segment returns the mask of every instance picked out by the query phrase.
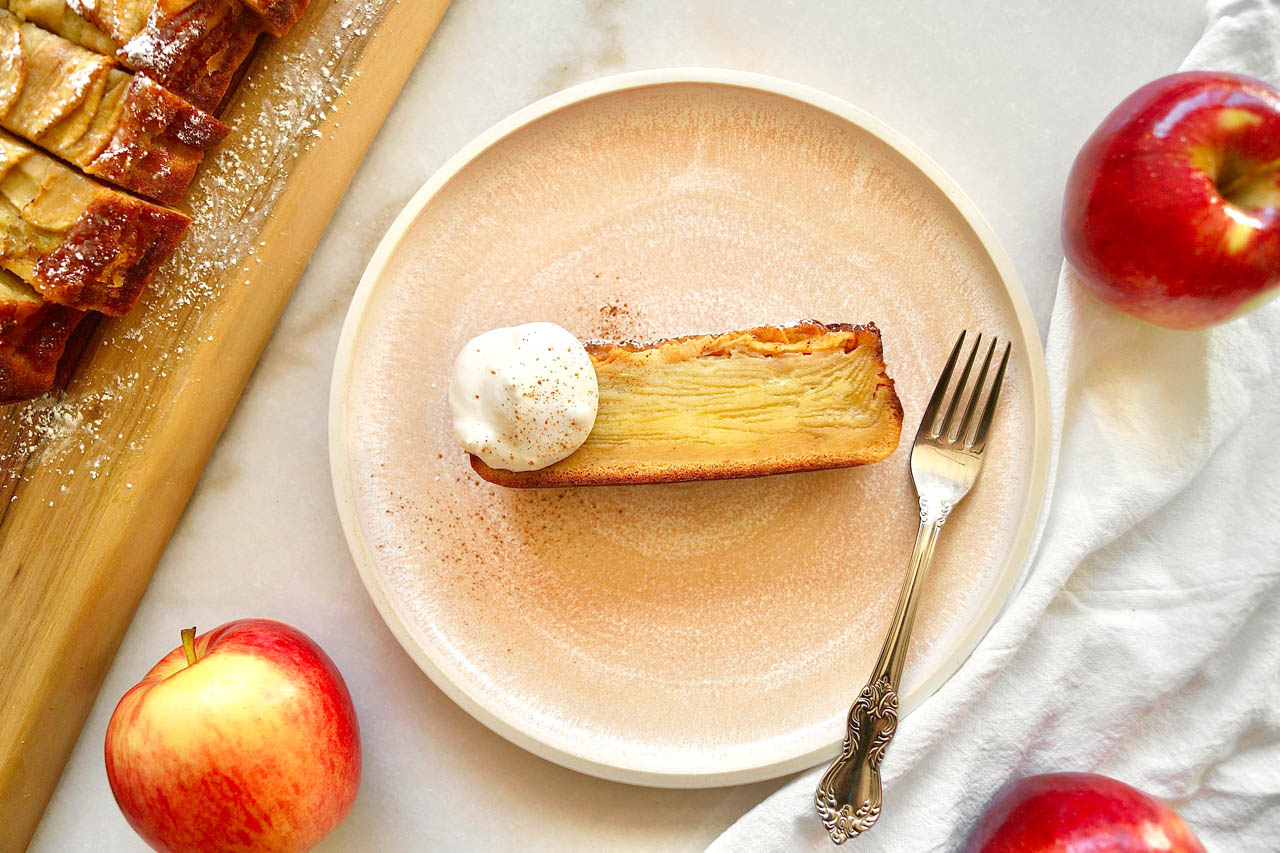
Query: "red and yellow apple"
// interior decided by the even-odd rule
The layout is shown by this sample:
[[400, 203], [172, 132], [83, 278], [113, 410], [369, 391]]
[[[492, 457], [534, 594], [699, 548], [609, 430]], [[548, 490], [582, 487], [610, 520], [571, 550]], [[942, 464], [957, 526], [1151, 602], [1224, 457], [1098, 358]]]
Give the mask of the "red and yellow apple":
[[1054, 773], [1028, 777], [1009, 784], [999, 791], [964, 848], [964, 853], [1087, 853], [1205, 853], [1204, 848], [1176, 812], [1139, 790], [1109, 777], [1084, 773]]
[[1184, 72], [1153, 81], [1124, 100], [1102, 123], [1079, 152], [1068, 179], [1061, 225], [1065, 256], [1087, 286], [1107, 304], [1143, 319], [1170, 328], [1193, 329], [1220, 323], [1256, 306], [1280, 287], [1280, 91], [1259, 80], [1227, 73]]
[[274, 620], [248, 619], [228, 623], [197, 638], [194, 629], [183, 631], [183, 643], [158, 662], [119, 702], [108, 725], [105, 748], [107, 774], [113, 794], [129, 823], [154, 849], [171, 853], [228, 853], [232, 851], [304, 851], [315, 845], [347, 815], [356, 797], [362, 768], [357, 718], [341, 675], [326, 654], [301, 631]]

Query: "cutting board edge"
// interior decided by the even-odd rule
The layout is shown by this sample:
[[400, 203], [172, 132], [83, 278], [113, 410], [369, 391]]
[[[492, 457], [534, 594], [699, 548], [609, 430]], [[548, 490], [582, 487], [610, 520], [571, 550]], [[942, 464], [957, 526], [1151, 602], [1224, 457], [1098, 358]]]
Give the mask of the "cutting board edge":
[[[169, 417], [155, 440], [180, 434], [189, 451], [182, 467], [153, 468], [154, 482], [136, 482], [131, 506], [126, 508], [126, 530], [141, 531], [141, 538], [118, 532], [115, 548], [98, 552], [99, 559], [79, 568], [71, 624], [80, 624], [87, 618], [99, 623], [115, 621], [115, 628], [64, 633], [51, 659], [77, 661], [78, 679], [65, 679], [56, 671], [48, 671], [37, 689], [24, 695], [20, 725], [5, 727], [16, 735], [0, 743], [0, 825], [0, 849], [23, 849], [29, 844], [155, 568], [193, 492], [207, 460], [217, 442], [293, 290], [373, 140], [449, 5], [449, 0], [422, 0], [392, 4], [361, 57], [361, 68], [366, 57], [391, 57], [395, 67], [355, 75], [344, 94], [344, 104], [359, 103], [367, 117], [363, 125], [342, 121], [342, 141], [329, 133], [298, 160], [332, 160], [336, 152], [344, 152], [344, 178], [307, 190], [307, 204], [297, 222], [272, 221], [263, 234], [269, 237], [288, 231], [288, 258], [279, 258], [246, 278], [273, 278], [273, 307], [250, 341], [242, 342], [240, 364], [230, 372], [232, 381], [219, 383], [232, 390], [217, 401], [222, 410], [210, 418], [208, 408], [188, 407], [184, 417]], [[142, 504], [141, 495], [148, 494], [148, 486], [167, 489], [164, 512]], [[413, 50], [386, 44], [389, 33], [417, 32], [421, 36]], [[92, 593], [115, 590], [105, 604]], [[97, 639], [86, 654], [86, 638]]]

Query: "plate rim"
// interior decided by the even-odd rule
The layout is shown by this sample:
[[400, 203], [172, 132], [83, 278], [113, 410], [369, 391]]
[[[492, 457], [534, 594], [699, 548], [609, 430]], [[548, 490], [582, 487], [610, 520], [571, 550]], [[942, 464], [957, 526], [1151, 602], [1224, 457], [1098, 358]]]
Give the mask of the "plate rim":
[[1047, 490], [1050, 456], [1050, 414], [1047, 373], [1042, 342], [1026, 295], [1009, 256], [976, 206], [943, 169], [911, 141], [862, 108], [808, 85], [754, 72], [691, 66], [634, 71], [597, 78], [567, 88], [533, 102], [488, 128], [444, 162], [407, 202], [383, 236], [365, 268], [345, 316], [335, 357], [329, 397], [328, 434], [331, 478], [339, 517], [350, 553], [364, 585], [382, 619], [409, 656], [443, 693], [484, 726], [525, 750], [567, 768], [612, 781], [666, 788], [708, 788], [770, 779], [813, 766], [836, 755], [843, 733], [803, 751], [779, 750], [750, 763], [719, 764], [700, 759], [678, 767], [653, 761], [613, 761], [567, 744], [552, 744], [522, 727], [528, 720], [510, 720], [453, 680], [418, 641], [381, 584], [360, 528], [347, 461], [345, 435], [346, 403], [356, 335], [374, 289], [411, 224], [441, 188], [484, 151], [525, 126], [566, 107], [624, 90], [674, 84], [711, 84], [750, 89], [785, 97], [820, 109], [876, 137], [902, 155], [945, 195], [981, 242], [1010, 298], [1028, 362], [1032, 403], [1032, 466], [1025, 509], [1002, 572], [966, 629], [934, 671], [901, 698], [900, 715], [908, 715], [962, 667], [1010, 598], [1029, 558]]

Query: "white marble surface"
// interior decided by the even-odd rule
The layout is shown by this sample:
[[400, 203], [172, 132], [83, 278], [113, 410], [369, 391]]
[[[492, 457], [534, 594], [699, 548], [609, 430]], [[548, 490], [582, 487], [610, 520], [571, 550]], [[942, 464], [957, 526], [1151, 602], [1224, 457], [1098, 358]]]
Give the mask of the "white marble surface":
[[324, 646], [347, 677], [362, 724], [366, 758], [363, 788], [350, 818], [319, 848], [325, 851], [490, 850], [697, 850], [779, 783], [695, 792], [650, 790], [594, 780], [535, 758], [488, 731], [452, 704], [418, 671], [380, 621], [356, 575], [337, 522], [328, 473], [326, 423], [329, 376], [342, 318], [361, 271], [387, 225], [407, 199], [446, 158], [492, 123], [545, 94], [593, 77], [625, 70], [682, 65], [735, 67], [789, 78], [832, 92], [878, 115], [927, 150], [977, 202], [1013, 257], [1044, 332], [1060, 259], [1056, 226], [1062, 185], [1075, 150], [1110, 106], [1142, 82], [1174, 69], [1201, 31], [1202, 0], [1074, 0], [1070, 2], [753, 0], [455, 0], [364, 163], [308, 269], [207, 469], [119, 652], [31, 849], [40, 853], [143, 850], [112, 801], [100, 757], [106, 723], [117, 700], [177, 639], [181, 625], [208, 627], [253, 614], [283, 619], [304, 629]]

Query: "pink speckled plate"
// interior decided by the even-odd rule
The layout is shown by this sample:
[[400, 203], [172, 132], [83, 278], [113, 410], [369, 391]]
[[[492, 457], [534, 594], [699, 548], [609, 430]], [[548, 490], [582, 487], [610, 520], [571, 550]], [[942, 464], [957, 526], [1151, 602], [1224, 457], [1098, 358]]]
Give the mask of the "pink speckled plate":
[[[394, 223], [368, 267], [346, 320], [332, 386], [331, 443], [335, 491], [352, 552], [370, 595], [405, 648], [443, 691], [492, 729], [551, 761], [607, 778], [662, 786], [711, 786], [777, 776], [831, 757], [843, 732], [842, 720], [878, 649], [911, 549], [917, 518], [906, 458], [923, 404], [959, 328], [978, 328], [1015, 340], [1015, 351], [982, 481], [948, 523], [923, 605], [904, 684], [904, 708], [910, 711], [961, 665], [1008, 596], [1029, 547], [1046, 480], [1048, 435], [1043, 356], [1026, 302], [1006, 256], [972, 206], [924, 155], [877, 121], [844, 102], [799, 85], [739, 72], [675, 70], [624, 75], [579, 86], [532, 105], [481, 136], [435, 174]], [[569, 490], [510, 491], [480, 481], [451, 437], [445, 390], [453, 356], [467, 338], [492, 327], [536, 320], [555, 321], [583, 337], [645, 338], [746, 327], [804, 317], [878, 325], [906, 413], [903, 444], [890, 460], [866, 468], [735, 481]]]

